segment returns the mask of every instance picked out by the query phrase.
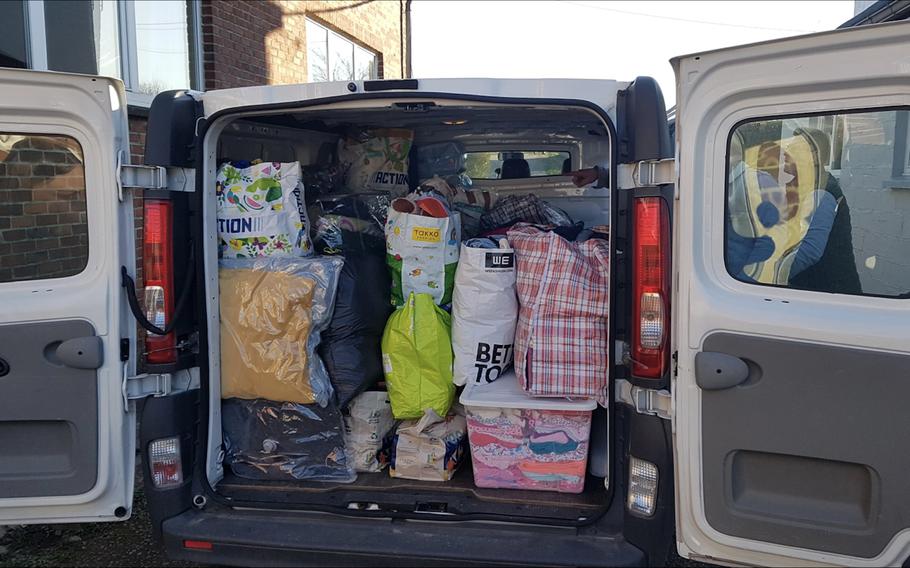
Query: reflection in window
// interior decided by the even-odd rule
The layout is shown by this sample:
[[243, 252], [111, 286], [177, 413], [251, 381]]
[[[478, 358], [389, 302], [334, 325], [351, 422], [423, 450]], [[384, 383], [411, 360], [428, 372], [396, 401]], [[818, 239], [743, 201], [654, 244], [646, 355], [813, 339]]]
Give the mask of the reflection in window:
[[134, 86], [134, 90], [143, 93], [153, 95], [165, 90], [190, 87], [189, 53], [187, 19], [187, 6], [185, 0], [157, 0], [153, 2], [135, 2], [136, 42], [138, 57], [138, 82]]
[[86, 195], [82, 149], [74, 139], [65, 136], [31, 135], [0, 133], [0, 283], [48, 278], [57, 278], [78, 274], [86, 267], [88, 256], [88, 229], [86, 207]]
[[307, 53], [307, 76], [309, 82], [364, 80], [375, 79], [378, 75], [376, 54], [358, 46], [349, 40], [308, 19], [306, 23]]
[[465, 172], [471, 179], [513, 179], [559, 175], [571, 169], [570, 165], [571, 161], [570, 153], [566, 151], [491, 151], [471, 152], [465, 153]]
[[890, 186], [896, 165], [895, 139], [899, 122], [906, 119], [906, 110], [894, 110], [754, 121], [738, 126], [729, 138], [725, 259], [728, 271], [740, 281], [832, 293], [901, 296], [910, 292], [910, 192]]
[[5, 1], [0, 3], [0, 22], [3, 22], [3, 33], [0, 33], [0, 67], [27, 68], [27, 55], [25, 9], [25, 2]]

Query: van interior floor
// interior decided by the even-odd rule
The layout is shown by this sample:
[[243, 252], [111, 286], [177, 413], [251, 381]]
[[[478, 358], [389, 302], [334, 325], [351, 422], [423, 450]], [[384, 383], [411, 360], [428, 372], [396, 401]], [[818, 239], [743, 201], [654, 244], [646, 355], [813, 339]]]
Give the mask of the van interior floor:
[[604, 486], [604, 478], [587, 476], [583, 493], [576, 494], [506, 489], [488, 489], [475, 487], [470, 463], [465, 463], [451, 480], [445, 483], [392, 478], [387, 471], [376, 473], [360, 473], [354, 483], [346, 484], [305, 481], [297, 482], [251, 480], [239, 477], [227, 471], [217, 487], [217, 491], [221, 496], [236, 502], [251, 503], [280, 503], [284, 506], [300, 505], [302, 509], [307, 505], [352, 509], [375, 510], [462, 516], [530, 518], [575, 523], [598, 517], [609, 506], [609, 493]]

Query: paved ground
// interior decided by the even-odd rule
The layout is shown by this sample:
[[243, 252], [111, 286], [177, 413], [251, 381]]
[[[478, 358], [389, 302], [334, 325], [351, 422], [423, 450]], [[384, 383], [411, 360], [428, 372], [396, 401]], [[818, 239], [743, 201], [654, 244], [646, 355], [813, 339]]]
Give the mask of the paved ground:
[[[137, 475], [137, 486], [133, 514], [129, 521], [116, 523], [53, 525], [35, 525], [12, 527], [0, 527], [0, 568], [69, 566], [78, 567], [172, 567], [197, 565], [175, 563], [167, 560], [157, 543], [152, 539], [142, 486], [141, 477]], [[683, 560], [677, 556], [670, 560], [668, 566], [693, 567], [711, 567], [707, 565]]]

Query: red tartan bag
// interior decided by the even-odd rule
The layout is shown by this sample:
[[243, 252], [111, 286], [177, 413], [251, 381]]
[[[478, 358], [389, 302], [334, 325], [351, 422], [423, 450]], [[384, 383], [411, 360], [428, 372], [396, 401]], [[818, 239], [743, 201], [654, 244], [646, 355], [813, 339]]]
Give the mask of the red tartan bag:
[[593, 398], [604, 405], [607, 400], [609, 358], [608, 337], [609, 279], [609, 244], [606, 239], [594, 238], [581, 242], [570, 242], [554, 232], [519, 222], [508, 233], [508, 241], [515, 250], [517, 285], [520, 307], [514, 349], [516, 374], [523, 389], [532, 395], [544, 397], [578, 397]]

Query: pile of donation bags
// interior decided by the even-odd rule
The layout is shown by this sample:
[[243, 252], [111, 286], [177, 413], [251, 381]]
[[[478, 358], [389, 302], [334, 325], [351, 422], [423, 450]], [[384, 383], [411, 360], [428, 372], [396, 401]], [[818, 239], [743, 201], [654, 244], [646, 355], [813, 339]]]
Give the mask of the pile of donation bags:
[[[591, 411], [607, 398], [608, 236], [605, 228], [585, 228], [533, 194], [497, 196], [456, 187], [436, 176], [407, 193], [407, 179], [376, 174], [386, 170], [408, 172], [405, 131], [382, 131], [385, 141], [355, 138], [339, 156], [372, 156], [346, 176], [334, 170], [322, 177], [296, 163], [224, 163], [218, 171], [220, 265], [222, 413], [227, 462], [234, 474], [246, 478], [353, 482], [358, 472], [380, 472], [388, 463], [390, 476], [430, 481], [448, 481], [471, 454], [476, 485], [577, 492], [583, 489]], [[318, 196], [308, 197], [301, 178], [319, 180]], [[431, 155], [425, 161], [451, 165], [452, 161]], [[385, 148], [392, 158], [376, 158], [376, 148]], [[471, 218], [470, 227], [462, 227], [463, 213]]]

